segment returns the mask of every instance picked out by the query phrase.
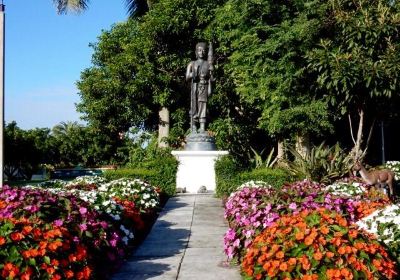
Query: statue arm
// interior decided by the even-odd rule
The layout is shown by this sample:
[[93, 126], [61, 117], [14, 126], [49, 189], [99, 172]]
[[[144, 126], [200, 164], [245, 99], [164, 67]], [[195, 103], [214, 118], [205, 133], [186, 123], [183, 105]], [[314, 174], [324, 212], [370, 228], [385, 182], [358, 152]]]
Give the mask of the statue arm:
[[192, 79], [193, 77], [193, 64], [192, 62], [188, 64], [186, 72], [186, 81], [188, 81]]

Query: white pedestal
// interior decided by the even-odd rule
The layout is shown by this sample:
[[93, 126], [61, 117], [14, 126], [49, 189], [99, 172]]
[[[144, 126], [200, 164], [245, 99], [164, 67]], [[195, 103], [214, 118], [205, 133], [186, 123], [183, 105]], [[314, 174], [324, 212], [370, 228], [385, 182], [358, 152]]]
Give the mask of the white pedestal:
[[172, 151], [172, 155], [176, 157], [179, 162], [176, 180], [176, 187], [184, 189], [185, 188], [187, 193], [197, 193], [200, 187], [206, 186], [207, 192], [214, 192], [216, 187], [215, 170], [215, 162], [220, 156], [227, 155], [229, 151]]

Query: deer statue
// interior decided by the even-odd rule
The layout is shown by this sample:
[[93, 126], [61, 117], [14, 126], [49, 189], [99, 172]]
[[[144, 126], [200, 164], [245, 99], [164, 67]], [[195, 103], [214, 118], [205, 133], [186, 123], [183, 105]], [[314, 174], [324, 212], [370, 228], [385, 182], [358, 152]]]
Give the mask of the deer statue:
[[366, 184], [373, 185], [376, 187], [383, 187], [383, 185], [387, 185], [389, 188], [389, 197], [393, 197], [394, 192], [393, 187], [393, 183], [395, 176], [394, 172], [391, 171], [386, 169], [387, 170], [375, 170], [368, 172], [364, 167], [359, 161], [356, 161], [356, 162], [353, 167], [354, 172], [355, 171], [359, 171], [361, 176]]

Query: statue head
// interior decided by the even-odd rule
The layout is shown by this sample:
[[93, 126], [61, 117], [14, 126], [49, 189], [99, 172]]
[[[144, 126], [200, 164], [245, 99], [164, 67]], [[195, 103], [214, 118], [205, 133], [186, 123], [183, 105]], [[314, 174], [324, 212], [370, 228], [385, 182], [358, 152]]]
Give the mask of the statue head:
[[207, 44], [203, 42], [200, 42], [196, 44], [196, 50], [195, 48], [196, 58], [205, 58], [206, 54], [206, 52]]

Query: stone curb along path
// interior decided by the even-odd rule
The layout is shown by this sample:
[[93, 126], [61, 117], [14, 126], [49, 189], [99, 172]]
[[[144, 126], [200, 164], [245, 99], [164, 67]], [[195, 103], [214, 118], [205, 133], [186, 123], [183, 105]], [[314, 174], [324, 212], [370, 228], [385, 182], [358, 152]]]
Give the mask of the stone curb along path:
[[241, 279], [239, 268], [226, 265], [226, 257], [223, 252], [223, 236], [228, 227], [223, 215], [223, 207], [220, 199], [214, 198], [213, 194], [182, 194], [169, 199], [163, 210], [160, 214], [150, 233], [133, 255], [122, 267], [120, 271], [114, 275], [113, 280], [142, 280], [147, 279], [168, 280], [172, 279], [187, 280], [237, 280]]

